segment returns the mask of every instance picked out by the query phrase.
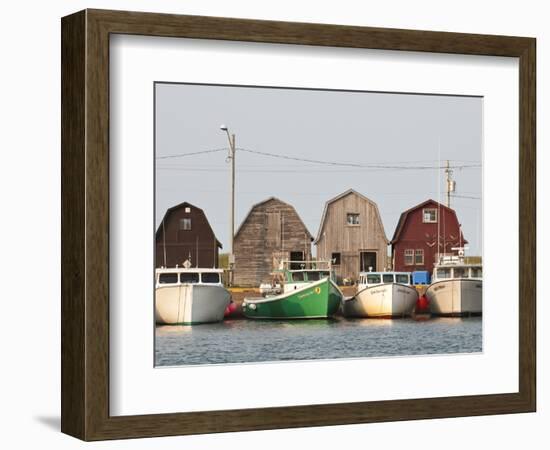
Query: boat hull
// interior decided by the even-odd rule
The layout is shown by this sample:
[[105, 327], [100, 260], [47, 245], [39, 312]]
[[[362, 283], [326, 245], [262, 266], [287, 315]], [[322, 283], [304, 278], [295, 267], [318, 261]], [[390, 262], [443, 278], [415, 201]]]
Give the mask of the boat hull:
[[353, 297], [347, 300], [343, 304], [343, 314], [347, 317], [358, 317], [391, 318], [411, 316], [418, 298], [418, 294], [415, 288], [409, 286], [395, 283], [386, 284], [368, 287], [361, 290]]
[[482, 280], [464, 279], [451, 279], [438, 281], [429, 286], [425, 294], [429, 301], [431, 314], [446, 316], [482, 315]]
[[209, 323], [222, 321], [224, 317], [224, 312], [230, 301], [230, 294], [223, 286], [194, 285], [163, 286], [157, 287], [155, 297], [155, 319], [157, 324], [168, 325], [190, 325], [204, 323]]
[[338, 311], [343, 295], [335, 283], [327, 278], [323, 280], [309, 284], [302, 288], [270, 298], [252, 299], [246, 298], [243, 303], [243, 313], [247, 318], [254, 319], [296, 319], [319, 318], [327, 318], [332, 316]]

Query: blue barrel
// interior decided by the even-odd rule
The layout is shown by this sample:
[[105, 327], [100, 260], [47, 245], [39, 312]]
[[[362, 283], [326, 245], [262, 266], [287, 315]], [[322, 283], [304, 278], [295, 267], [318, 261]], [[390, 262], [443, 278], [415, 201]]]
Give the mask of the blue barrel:
[[427, 271], [416, 271], [412, 272], [412, 279], [413, 284], [418, 285], [426, 285], [430, 284], [431, 278], [430, 273]]

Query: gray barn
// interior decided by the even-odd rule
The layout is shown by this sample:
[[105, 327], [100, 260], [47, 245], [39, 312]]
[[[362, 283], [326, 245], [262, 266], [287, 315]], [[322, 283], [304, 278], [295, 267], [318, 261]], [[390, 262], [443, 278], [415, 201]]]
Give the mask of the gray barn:
[[373, 201], [352, 189], [350, 189], [326, 202], [319, 230], [315, 242], [318, 260], [332, 260], [334, 269], [339, 281], [344, 279], [357, 280], [359, 272], [368, 270], [379, 271], [386, 269], [388, 264], [388, 258], [387, 254], [388, 242], [377, 206]]
[[313, 238], [296, 211], [294, 207], [274, 197], [272, 197], [253, 206], [235, 234], [234, 245], [235, 262], [233, 280], [234, 286], [253, 287], [258, 287], [260, 283], [270, 280], [270, 274], [278, 267], [281, 260], [306, 261], [311, 260], [311, 243]]

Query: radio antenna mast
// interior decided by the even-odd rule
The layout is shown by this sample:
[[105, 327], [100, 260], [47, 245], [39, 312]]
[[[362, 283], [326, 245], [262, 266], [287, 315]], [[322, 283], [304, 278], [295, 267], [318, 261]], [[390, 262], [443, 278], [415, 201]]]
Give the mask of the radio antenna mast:
[[450, 203], [451, 193], [456, 191], [455, 190], [456, 186], [456, 182], [452, 179], [453, 171], [450, 167], [450, 163], [447, 159], [445, 171], [446, 176], [447, 194], [447, 207], [450, 208]]

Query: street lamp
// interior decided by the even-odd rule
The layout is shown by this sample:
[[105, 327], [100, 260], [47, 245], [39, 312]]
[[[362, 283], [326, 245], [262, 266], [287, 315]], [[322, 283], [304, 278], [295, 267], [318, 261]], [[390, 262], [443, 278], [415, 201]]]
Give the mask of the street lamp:
[[230, 278], [230, 284], [233, 285], [233, 274], [232, 272], [235, 261], [234, 252], [234, 224], [235, 202], [235, 150], [236, 152], [235, 143], [235, 134], [230, 134], [227, 125], [222, 124], [219, 129], [226, 132], [229, 142], [229, 152], [228, 159], [231, 163], [231, 173], [230, 196], [230, 243], [229, 256]]

